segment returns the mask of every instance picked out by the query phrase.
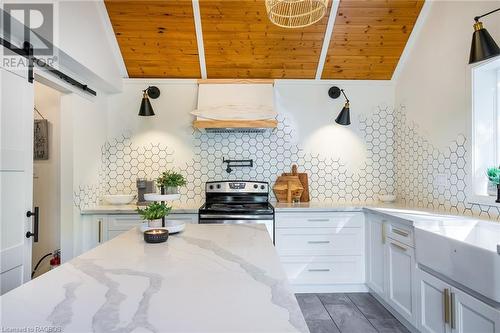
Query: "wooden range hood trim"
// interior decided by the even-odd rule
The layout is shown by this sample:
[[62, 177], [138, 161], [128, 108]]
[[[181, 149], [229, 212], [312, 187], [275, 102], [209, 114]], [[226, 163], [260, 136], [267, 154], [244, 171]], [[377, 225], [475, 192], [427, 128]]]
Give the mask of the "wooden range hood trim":
[[277, 127], [278, 121], [274, 119], [268, 120], [197, 120], [193, 121], [193, 127], [198, 129], [217, 128], [268, 128], [272, 129]]

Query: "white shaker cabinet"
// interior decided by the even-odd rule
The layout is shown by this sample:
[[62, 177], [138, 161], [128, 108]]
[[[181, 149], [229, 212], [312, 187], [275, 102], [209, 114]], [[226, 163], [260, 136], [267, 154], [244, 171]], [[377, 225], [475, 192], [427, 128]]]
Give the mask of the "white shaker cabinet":
[[344, 211], [330, 212], [281, 212], [277, 211], [275, 217], [275, 245], [284, 269], [290, 281], [296, 292], [326, 292], [365, 291], [365, 269], [364, 256], [365, 250], [364, 217], [362, 212], [348, 212]]
[[416, 265], [415, 260], [415, 253], [413, 248], [392, 239], [388, 238], [386, 243], [387, 265], [386, 275], [387, 287], [386, 301], [402, 316], [415, 326], [416, 320], [416, 313], [417, 305], [416, 298], [414, 294], [414, 277]]
[[450, 321], [452, 328], [452, 333], [500, 333], [500, 309], [495, 309], [473, 297], [460, 290], [453, 288], [450, 295], [451, 309], [451, 316]]
[[418, 269], [416, 273], [419, 287], [419, 328], [424, 333], [500, 333], [500, 309], [496, 309], [466, 293], [454, 287], [434, 276], [428, 273]]
[[419, 314], [418, 326], [423, 333], [445, 333], [450, 331], [449, 322], [449, 318], [444, 315], [448, 316], [449, 312], [447, 308], [450, 305], [445, 303], [449, 300], [450, 286], [435, 277], [420, 270], [417, 270], [417, 280], [419, 292]]
[[395, 220], [372, 213], [366, 213], [366, 227], [367, 233], [366, 242], [367, 252], [366, 250], [367, 262], [366, 269], [367, 285], [377, 296], [393, 308], [398, 314], [415, 327], [417, 320], [417, 303], [414, 277], [416, 266], [413, 236], [413, 227], [409, 225], [404, 225]]
[[386, 240], [384, 227], [385, 220], [373, 214], [366, 214], [367, 225], [366, 226], [367, 233], [366, 238], [366, 252], [367, 262], [366, 268], [367, 286], [370, 288], [381, 297], [385, 299], [385, 265], [386, 267], [385, 258], [385, 244]]
[[76, 252], [77, 255], [87, 251], [93, 248], [98, 245], [106, 239], [107, 225], [106, 226], [107, 220], [105, 215], [88, 215], [83, 218], [81, 228], [80, 230], [81, 234], [81, 244]]

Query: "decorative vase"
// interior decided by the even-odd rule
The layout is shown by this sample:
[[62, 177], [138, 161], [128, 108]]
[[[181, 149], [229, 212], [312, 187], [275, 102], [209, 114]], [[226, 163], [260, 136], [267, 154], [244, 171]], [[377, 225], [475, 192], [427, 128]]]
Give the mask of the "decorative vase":
[[179, 188], [177, 187], [166, 187], [165, 190], [165, 194], [179, 194]]
[[148, 227], [157, 228], [162, 227], [162, 219], [158, 219], [154, 220], [148, 220]]
[[488, 181], [487, 192], [488, 195], [492, 196], [496, 196], [497, 194], [497, 185], [494, 183], [490, 181]]

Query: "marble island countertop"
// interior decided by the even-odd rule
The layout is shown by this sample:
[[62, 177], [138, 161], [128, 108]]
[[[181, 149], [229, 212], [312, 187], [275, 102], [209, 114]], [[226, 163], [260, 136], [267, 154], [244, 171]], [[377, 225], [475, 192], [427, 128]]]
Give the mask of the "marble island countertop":
[[135, 228], [0, 297], [1, 306], [2, 328], [46, 327], [53, 328], [53, 332], [251, 332], [308, 332], [303, 316], [288, 283], [272, 243], [264, 225], [188, 225], [183, 233], [170, 236], [166, 243], [148, 244], [143, 241], [142, 234]]

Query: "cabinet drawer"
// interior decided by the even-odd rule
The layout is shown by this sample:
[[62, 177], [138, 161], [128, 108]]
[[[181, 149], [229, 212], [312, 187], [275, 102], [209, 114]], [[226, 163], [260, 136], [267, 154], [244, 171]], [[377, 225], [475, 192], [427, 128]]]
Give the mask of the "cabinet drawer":
[[414, 236], [413, 227], [398, 223], [390, 222], [386, 224], [387, 237], [400, 242], [411, 247], [414, 247]]
[[280, 255], [363, 255], [364, 241], [362, 228], [286, 228], [276, 230], [276, 246], [277, 250]]
[[108, 220], [108, 230], [126, 231], [136, 226], [138, 226], [144, 221], [138, 216], [140, 215], [123, 215], [118, 216], [110, 216]]
[[361, 227], [363, 223], [363, 213], [343, 213], [330, 212], [326, 213], [276, 213], [276, 228], [316, 227], [323, 228], [346, 227]]
[[288, 278], [292, 284], [345, 284], [364, 283], [363, 270], [364, 270], [363, 261], [361, 256], [323, 256], [319, 257], [297, 256], [282, 256], [280, 259]]

